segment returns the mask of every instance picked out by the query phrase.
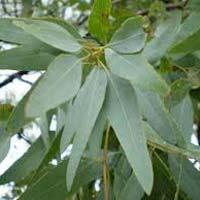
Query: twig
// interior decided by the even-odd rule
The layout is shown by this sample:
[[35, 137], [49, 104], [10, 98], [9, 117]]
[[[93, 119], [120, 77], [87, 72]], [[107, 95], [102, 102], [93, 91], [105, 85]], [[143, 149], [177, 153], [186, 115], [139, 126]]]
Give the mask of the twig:
[[19, 80], [32, 86], [33, 84], [33, 83], [29, 81], [24, 79], [21, 77], [17, 77], [18, 80], [19, 78]]
[[27, 74], [30, 72], [28, 71], [20, 71], [18, 72], [17, 72], [11, 75], [6, 79], [2, 82], [0, 84], [0, 88], [1, 88], [12, 82], [14, 79], [18, 78], [18, 79], [22, 77], [22, 76]]
[[[189, 0], [185, 0], [185, 1], [178, 3], [174, 4], [170, 3], [166, 5], [166, 10], [171, 11], [177, 9], [185, 9], [183, 8], [187, 5], [188, 1]], [[147, 15], [149, 13], [149, 9], [143, 9], [145, 10], [141, 10], [136, 13], [139, 15]]]
[[23, 139], [25, 141], [30, 145], [32, 145], [32, 142], [22, 133], [17, 133], [19, 139]]
[[106, 131], [105, 140], [103, 154], [103, 171], [104, 187], [104, 198], [105, 200], [109, 200], [109, 171], [108, 156], [108, 143], [109, 137], [110, 127], [109, 125]]

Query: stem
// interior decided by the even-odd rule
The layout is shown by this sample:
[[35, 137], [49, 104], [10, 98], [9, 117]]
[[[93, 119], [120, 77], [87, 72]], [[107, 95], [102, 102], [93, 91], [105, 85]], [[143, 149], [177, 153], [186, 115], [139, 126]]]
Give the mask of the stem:
[[183, 159], [181, 156], [180, 168], [178, 180], [176, 191], [175, 195], [174, 200], [178, 200], [180, 189], [180, 184], [182, 173], [182, 165]]
[[109, 171], [108, 156], [108, 146], [109, 136], [110, 126], [108, 126], [106, 132], [104, 145], [103, 156], [103, 172], [104, 188], [104, 198], [105, 200], [109, 200]]

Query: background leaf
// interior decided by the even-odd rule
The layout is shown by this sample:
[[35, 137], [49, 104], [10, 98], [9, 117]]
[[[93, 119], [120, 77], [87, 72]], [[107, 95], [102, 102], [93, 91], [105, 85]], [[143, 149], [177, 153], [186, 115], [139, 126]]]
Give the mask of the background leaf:
[[111, 0], [95, 0], [94, 3], [93, 7], [92, 12], [89, 19], [89, 32], [95, 37], [102, 42], [105, 43], [107, 42], [107, 34], [109, 30], [109, 17], [112, 5]]

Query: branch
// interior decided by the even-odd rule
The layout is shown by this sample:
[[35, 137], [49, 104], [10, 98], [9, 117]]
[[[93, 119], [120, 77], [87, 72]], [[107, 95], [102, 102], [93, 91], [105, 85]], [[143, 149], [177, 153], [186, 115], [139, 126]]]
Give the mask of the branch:
[[30, 72], [28, 71], [20, 71], [18, 72], [17, 72], [11, 75], [6, 79], [2, 82], [0, 84], [0, 88], [1, 88], [12, 82], [13, 80], [17, 78], [20, 79], [21, 79], [22, 76], [27, 74]]
[[[182, 2], [174, 4], [170, 3], [166, 5], [166, 9], [167, 11], [171, 11], [177, 9], [182, 9], [180, 10], [184, 9], [187, 4], [189, 0], [185, 0]], [[149, 9], [143, 9], [145, 10], [138, 11], [137, 14], [140, 15], [147, 15], [149, 13]]]

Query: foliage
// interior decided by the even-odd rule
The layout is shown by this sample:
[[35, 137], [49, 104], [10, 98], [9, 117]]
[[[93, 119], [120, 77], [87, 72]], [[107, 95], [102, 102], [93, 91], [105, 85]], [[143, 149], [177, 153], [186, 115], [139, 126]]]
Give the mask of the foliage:
[[[199, 106], [199, 93], [200, 81], [199, 77], [200, 55], [200, 13], [198, 1], [177, 1], [170, 3], [163, 1], [133, 1], [125, 1], [95, 0], [94, 5], [90, 9], [90, 3], [86, 3], [80, 10], [86, 19], [88, 18], [88, 23], [77, 21], [80, 26], [78, 30], [66, 21], [49, 17], [0, 19], [0, 40], [18, 46], [12, 49], [0, 52], [0, 69], [6, 69], [36, 71], [46, 71], [14, 109], [11, 105], [0, 105], [0, 161], [4, 158], [8, 152], [10, 139], [14, 135], [27, 124], [40, 121], [39, 125], [42, 132], [41, 136], [33, 143], [27, 152], [0, 177], [0, 185], [14, 181], [17, 187], [27, 186], [26, 190], [19, 196], [19, 200], [34, 199], [49, 200], [57, 199], [61, 200], [72, 199], [114, 199], [118, 200], [141, 199], [191, 199], [198, 200], [200, 195], [199, 188], [200, 172], [188, 158], [200, 161], [200, 148], [190, 143], [194, 124], [200, 124]], [[31, 2], [24, 7], [23, 16], [29, 16], [33, 8]], [[50, 126], [53, 115], [57, 120], [57, 127], [56, 131], [50, 131]], [[64, 151], [72, 145], [72, 150], [70, 155], [62, 157]], [[100, 178], [100, 191], [96, 191], [94, 186]], [[55, 166], [51, 164], [54, 158], [59, 163]], [[69, 1], [68, 4], [72, 5], [80, 1]], [[92, 9], [89, 18], [85, 11]], [[55, 8], [53, 16], [58, 14]], [[88, 30], [89, 34], [83, 34]]]

